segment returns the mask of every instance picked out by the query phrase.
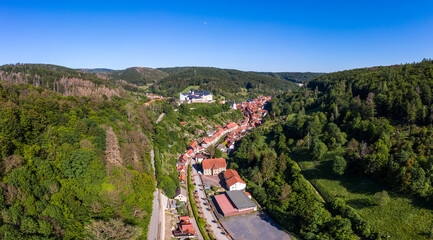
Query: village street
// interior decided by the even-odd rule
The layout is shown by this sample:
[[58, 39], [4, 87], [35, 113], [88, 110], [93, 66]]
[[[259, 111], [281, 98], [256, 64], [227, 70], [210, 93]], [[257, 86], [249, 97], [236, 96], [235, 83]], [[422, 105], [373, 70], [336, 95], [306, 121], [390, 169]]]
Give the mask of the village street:
[[203, 189], [202, 182], [200, 176], [197, 172], [196, 167], [194, 159], [191, 163], [192, 167], [192, 174], [194, 178], [195, 186], [195, 190], [197, 191], [199, 198], [199, 203], [203, 211], [204, 216], [208, 225], [209, 225], [215, 236], [217, 240], [229, 240], [229, 239], [226, 235], [225, 231], [218, 226], [217, 220], [214, 215], [211, 211], [211, 207], [207, 201], [206, 199], [207, 199], [204, 188]]
[[[267, 110], [264, 109], [265, 104], [272, 98], [259, 96], [258, 98], [232, 106], [235, 109], [240, 109], [244, 115], [244, 120], [237, 123], [232, 121], [223, 125], [215, 125], [215, 129], [210, 129], [204, 136], [193, 139], [185, 150], [185, 153], [180, 155], [175, 169], [179, 172], [178, 180], [185, 185], [187, 181], [186, 170], [188, 165], [192, 166], [191, 179], [194, 183], [194, 192], [195, 198], [191, 199], [197, 203], [201, 217], [205, 219], [207, 227], [215, 238], [221, 240], [228, 240], [234, 239], [229, 235], [237, 232], [236, 228], [229, 233], [220, 224], [213, 211], [217, 211], [209, 204], [201, 177], [198, 173], [199, 169], [197, 169], [196, 161], [201, 162], [205, 159], [211, 160], [206, 152], [206, 148], [212, 145], [216, 146], [220, 139], [224, 138], [224, 144], [219, 144], [218, 149], [223, 152], [228, 152], [234, 150], [234, 144], [256, 127], [263, 123], [263, 119], [267, 114]], [[191, 222], [194, 226], [196, 235], [200, 234], [199, 229], [195, 223], [199, 218], [192, 218]], [[226, 168], [226, 162], [224, 158], [224, 168]], [[209, 174], [203, 170], [201, 174]], [[245, 184], [241, 179], [238, 183]], [[259, 218], [258, 223], [263, 224]], [[202, 122], [207, 119], [201, 118]], [[183, 126], [186, 123], [180, 122]], [[257, 220], [255, 217], [253, 220]], [[272, 235], [270, 235], [272, 240]]]

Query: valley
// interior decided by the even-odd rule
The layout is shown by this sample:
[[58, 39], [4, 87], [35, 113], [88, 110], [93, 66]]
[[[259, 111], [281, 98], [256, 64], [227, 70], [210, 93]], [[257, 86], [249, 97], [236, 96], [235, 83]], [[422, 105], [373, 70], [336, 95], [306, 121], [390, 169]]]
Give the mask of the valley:
[[[294, 88], [286, 86], [281, 93], [273, 92], [273, 97], [263, 97], [260, 85], [253, 89], [243, 85], [246, 94], [223, 92], [200, 82], [186, 82], [171, 96], [154, 88], [171, 76], [177, 79], [203, 77], [215, 84], [220, 81], [208, 76], [226, 74], [217, 69], [184, 68], [162, 69], [158, 76], [148, 73], [142, 82], [128, 82], [119, 71], [112, 78], [107, 70], [76, 70], [50, 65], [32, 65], [2, 66], [0, 89], [2, 174], [0, 201], [3, 238], [32, 236], [62, 238], [97, 236], [107, 229], [125, 229], [112, 231], [110, 236], [143, 239], [168, 239], [176, 237], [195, 237], [199, 239], [238, 239], [249, 235], [242, 230], [257, 224], [267, 226], [267, 235], [251, 230], [257, 238], [318, 239], [426, 239], [432, 230], [431, 187], [431, 71], [433, 63], [427, 60], [419, 63], [387, 67], [358, 69], [322, 75], [305, 82], [305, 86]], [[223, 161], [221, 168], [208, 168], [208, 163]], [[238, 76], [235, 84], [245, 84], [242, 74]], [[267, 75], [263, 84], [273, 85], [284, 77], [266, 83]], [[145, 92], [138, 83], [146, 85], [152, 79]], [[141, 73], [155, 70], [140, 68]], [[178, 94], [188, 92], [183, 100]], [[138, 70], [132, 67], [127, 74]]]

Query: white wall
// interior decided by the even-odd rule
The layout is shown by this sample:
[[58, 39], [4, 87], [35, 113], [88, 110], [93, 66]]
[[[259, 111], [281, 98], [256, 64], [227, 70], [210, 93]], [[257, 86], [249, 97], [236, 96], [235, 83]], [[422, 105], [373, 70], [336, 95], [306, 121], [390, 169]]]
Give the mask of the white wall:
[[246, 184], [238, 182], [237, 183], [229, 187], [231, 188], [228, 190], [232, 191], [239, 190], [244, 190], [246, 188]]

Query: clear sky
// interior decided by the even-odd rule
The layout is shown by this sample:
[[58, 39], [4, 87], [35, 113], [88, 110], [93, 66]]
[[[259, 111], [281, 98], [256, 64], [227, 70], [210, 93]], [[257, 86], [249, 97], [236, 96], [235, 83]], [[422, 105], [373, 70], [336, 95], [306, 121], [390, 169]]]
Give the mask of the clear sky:
[[0, 0], [0, 64], [17, 63], [50, 63], [75, 68], [93, 68], [98, 67], [121, 69], [133, 66], [158, 67], [187, 66], [208, 66], [256, 71], [304, 71], [327, 72], [370, 66], [396, 64], [420, 61], [424, 58], [433, 58], [433, 0], [391, 1], [371, 0], [355, 1], [273, 1], [269, 0], [255, 1], [218, 0], [186, 1], [89, 1]]

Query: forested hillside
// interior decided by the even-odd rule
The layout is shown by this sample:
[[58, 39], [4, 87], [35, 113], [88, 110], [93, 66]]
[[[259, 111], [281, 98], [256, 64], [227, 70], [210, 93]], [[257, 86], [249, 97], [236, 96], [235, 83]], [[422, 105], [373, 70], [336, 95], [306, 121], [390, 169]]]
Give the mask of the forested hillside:
[[[148, 109], [130, 99], [113, 96], [109, 99], [71, 96], [63, 96], [56, 92], [39, 87], [8, 82], [1, 82], [0, 87], [0, 151], [1, 155], [0, 168], [0, 239], [81, 239], [85, 238], [98, 239], [102, 236], [118, 239], [146, 238], [152, 205], [154, 185], [153, 173], [150, 161], [151, 138], [153, 115]], [[56, 75], [51, 79], [43, 77], [40, 81], [45, 81], [49, 84], [58, 80]], [[67, 72], [52, 72], [59, 75], [68, 74]]]
[[133, 86], [119, 82], [115, 82], [104, 79], [94, 73], [89, 73], [81, 72], [77, 70], [54, 65], [40, 64], [12, 64], [0, 66], [0, 81], [7, 81], [19, 84], [31, 84], [37, 87], [43, 87], [60, 93], [64, 95], [73, 96], [99, 97], [100, 98], [105, 95], [106, 97], [119, 96], [126, 97], [125, 88], [126, 88], [130, 91], [139, 91], [139, 89]]
[[[281, 224], [292, 231], [298, 232], [307, 239], [323, 239], [323, 233], [338, 239], [346, 239], [345, 234], [354, 233], [363, 239], [376, 239], [380, 237], [395, 239], [423, 239], [431, 234], [433, 214], [432, 208], [433, 198], [433, 160], [432, 156], [433, 144], [433, 110], [431, 89], [433, 85], [433, 61], [425, 60], [420, 63], [350, 70], [323, 75], [309, 82], [307, 86], [295, 93], [286, 93], [272, 99], [269, 105], [270, 112], [268, 123], [252, 136], [252, 140], [246, 140], [235, 153], [234, 159], [241, 173], [251, 181], [248, 185], [251, 192], [269, 211], [278, 220], [289, 216], [294, 222], [282, 220]], [[346, 231], [333, 233], [333, 228], [327, 228], [332, 218], [320, 217], [320, 204], [315, 210], [295, 212], [300, 207], [304, 210], [307, 206], [299, 200], [299, 187], [293, 179], [299, 176], [288, 167], [295, 161], [303, 169], [299, 172], [315, 186], [326, 202], [324, 207], [335, 216], [342, 215], [344, 224], [340, 227]]]
[[161, 80], [169, 75], [165, 72], [161, 71], [157, 69], [138, 67], [134, 67], [121, 70], [115, 70], [105, 73], [106, 76], [115, 80], [125, 80], [126, 82], [138, 85], [154, 84]]
[[161, 80], [151, 88], [155, 92], [159, 92], [164, 95], [178, 97], [178, 94], [185, 89], [192, 86], [199, 86], [200, 90], [205, 90], [209, 91], [215, 95], [224, 97], [227, 99], [246, 99], [260, 94], [267, 95], [274, 95], [285, 92], [289, 89], [297, 89], [298, 87], [291, 82], [284, 80], [254, 73], [235, 70], [213, 68], [199, 67], [184, 67], [182, 68], [164, 68], [159, 70], [169, 73], [169, 76]]
[[304, 83], [310, 80], [325, 74], [325, 73], [305, 72], [258, 72], [256, 73], [261, 74], [269, 76], [286, 80], [297, 83]]

